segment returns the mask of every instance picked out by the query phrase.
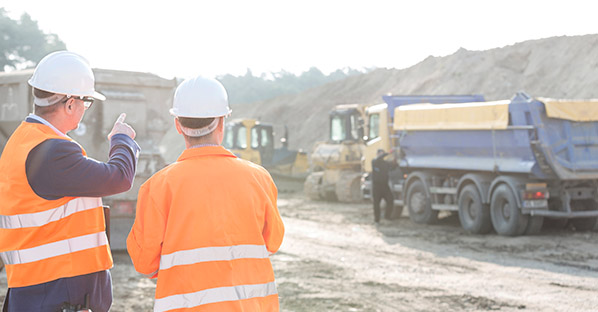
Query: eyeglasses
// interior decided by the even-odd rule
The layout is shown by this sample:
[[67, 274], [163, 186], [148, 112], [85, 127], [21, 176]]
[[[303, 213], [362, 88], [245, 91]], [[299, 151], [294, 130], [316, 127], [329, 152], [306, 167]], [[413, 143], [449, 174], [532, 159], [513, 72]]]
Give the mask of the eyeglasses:
[[80, 99], [84, 102], [84, 105], [85, 109], [89, 109], [93, 104], [94, 103], [94, 99], [90, 97], [85, 97]]
[[[75, 99], [82, 100], [84, 104], [84, 108], [87, 110], [88, 109], [92, 106], [94, 102], [94, 98], [90, 97], [72, 97]], [[62, 102], [65, 103], [66, 103], [70, 97], [68, 97]]]

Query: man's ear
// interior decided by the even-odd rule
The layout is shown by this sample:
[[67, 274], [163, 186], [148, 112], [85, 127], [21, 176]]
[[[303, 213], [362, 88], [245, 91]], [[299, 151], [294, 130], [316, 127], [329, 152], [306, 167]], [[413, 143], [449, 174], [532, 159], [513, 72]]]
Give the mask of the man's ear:
[[175, 127], [177, 131], [179, 134], [183, 134], [179, 123], [178, 118], [175, 117], [174, 120]]
[[73, 98], [69, 98], [66, 103], [65, 103], [63, 107], [65, 111], [66, 114], [70, 115], [74, 113], [74, 108], [75, 110], [74, 104], [74, 100]]
[[224, 125], [224, 121], [225, 117], [218, 117], [216, 118], [220, 118], [218, 128], [222, 128], [223, 130]]

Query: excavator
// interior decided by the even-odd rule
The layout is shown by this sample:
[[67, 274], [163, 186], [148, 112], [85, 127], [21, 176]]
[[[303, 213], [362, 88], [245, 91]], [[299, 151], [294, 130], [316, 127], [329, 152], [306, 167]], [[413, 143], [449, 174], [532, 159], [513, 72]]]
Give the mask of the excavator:
[[275, 137], [274, 126], [254, 119], [234, 119], [225, 123], [226, 128], [222, 145], [240, 158], [245, 159], [262, 166], [270, 172], [280, 192], [300, 190], [308, 173], [308, 158], [306, 152], [288, 149], [288, 131], [286, 127], [281, 141], [283, 147], [275, 148]]

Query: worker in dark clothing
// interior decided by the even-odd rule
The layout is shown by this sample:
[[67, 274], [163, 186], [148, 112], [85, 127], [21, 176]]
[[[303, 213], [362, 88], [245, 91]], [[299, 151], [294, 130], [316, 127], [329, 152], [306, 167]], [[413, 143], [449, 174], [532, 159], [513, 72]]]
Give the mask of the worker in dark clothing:
[[389, 154], [382, 149], [377, 150], [377, 157], [372, 160], [372, 178], [373, 198], [374, 218], [376, 223], [379, 223], [380, 219], [380, 204], [382, 199], [384, 199], [386, 204], [385, 215], [385, 219], [391, 219], [394, 206], [392, 193], [389, 186], [389, 172], [393, 169], [397, 167], [396, 163], [384, 160], [384, 157]]

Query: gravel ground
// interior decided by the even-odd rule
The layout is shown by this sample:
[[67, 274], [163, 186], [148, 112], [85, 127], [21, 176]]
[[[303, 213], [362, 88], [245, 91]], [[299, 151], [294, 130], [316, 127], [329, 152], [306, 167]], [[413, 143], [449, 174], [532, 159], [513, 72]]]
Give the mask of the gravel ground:
[[[544, 229], [540, 235], [510, 238], [492, 234], [480, 236], [467, 234], [460, 228], [457, 216], [445, 215], [436, 226], [415, 225], [405, 216], [392, 221], [385, 220], [379, 225], [374, 225], [370, 203], [348, 204], [309, 201], [299, 193], [285, 193], [279, 199], [279, 207], [286, 226], [285, 240], [279, 252], [272, 257], [276, 276], [282, 311], [583, 311], [598, 311], [598, 249], [596, 242], [598, 232], [575, 232], [569, 229]], [[114, 301], [112, 311], [152, 311], [155, 281], [144, 278], [135, 272], [126, 253], [116, 251], [113, 271]], [[2, 274], [0, 280], [0, 300], [6, 292], [6, 275]]]

